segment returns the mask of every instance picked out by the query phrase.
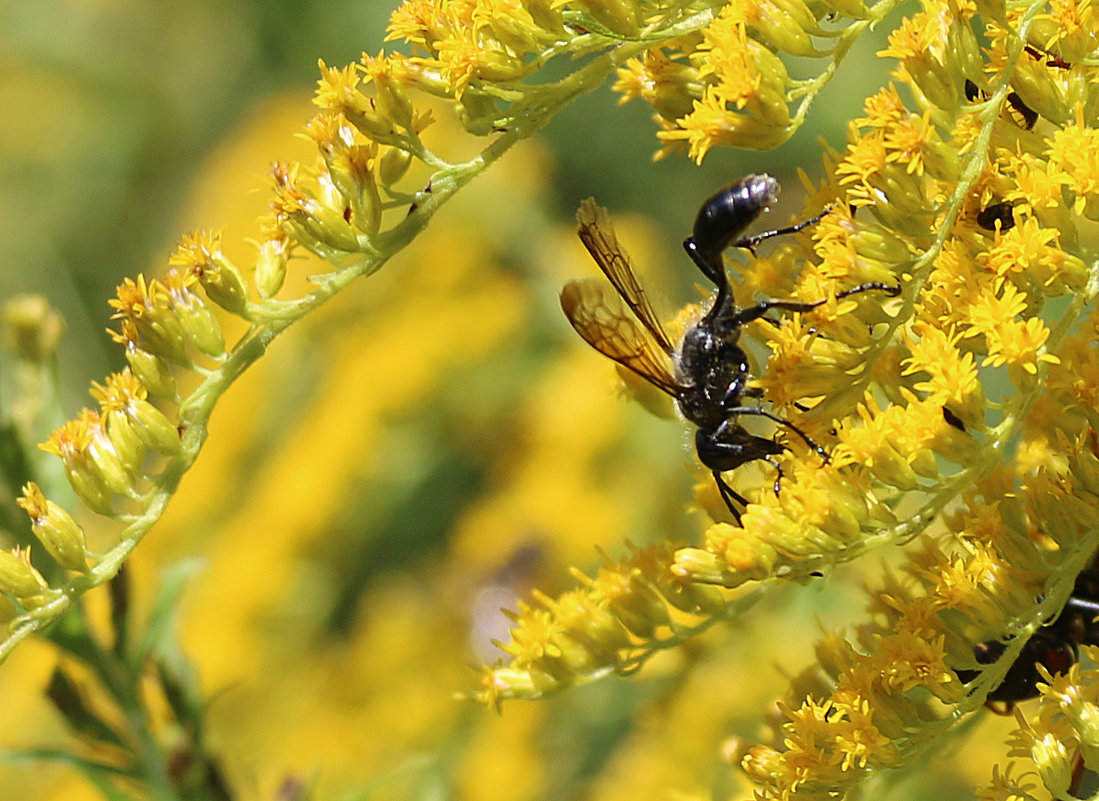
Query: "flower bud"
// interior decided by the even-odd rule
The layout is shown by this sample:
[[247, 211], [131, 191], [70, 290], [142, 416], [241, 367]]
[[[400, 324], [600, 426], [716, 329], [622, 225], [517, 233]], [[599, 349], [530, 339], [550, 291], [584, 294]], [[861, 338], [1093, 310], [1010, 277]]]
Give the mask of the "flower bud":
[[9, 593], [18, 600], [42, 595], [50, 589], [43, 577], [29, 563], [29, 550], [23, 551], [17, 549], [13, 551], [0, 550], [0, 590]]
[[1012, 86], [1027, 106], [1037, 112], [1040, 116], [1060, 125], [1068, 124], [1073, 118], [1073, 110], [1067, 102], [1062, 85], [1053, 79], [1050, 69], [1042, 63], [1027, 59], [1022, 59], [1019, 64], [1012, 81]]
[[16, 502], [30, 515], [33, 532], [57, 563], [67, 569], [83, 571], [87, 568], [86, 558], [87, 554], [84, 532], [66, 511], [51, 501], [46, 500], [39, 487], [31, 481], [23, 487], [23, 496]]
[[266, 239], [259, 244], [259, 252], [256, 260], [255, 275], [255, 282], [259, 296], [265, 299], [274, 297], [282, 287], [285, 280], [289, 256], [287, 244], [284, 236], [280, 235], [278, 238]]
[[136, 434], [145, 445], [160, 453], [171, 456], [179, 452], [181, 444], [178, 428], [159, 410], [148, 401], [136, 399], [131, 401], [127, 410]]
[[379, 111], [397, 126], [406, 130], [412, 130], [415, 116], [415, 109], [403, 86], [389, 74], [375, 74], [373, 82], [376, 90], [375, 101]]
[[182, 328], [191, 342], [204, 354], [213, 358], [224, 358], [226, 351], [225, 344], [220, 325], [215, 315], [199, 296], [191, 293], [185, 302], [175, 307]]
[[243, 315], [247, 309], [248, 299], [248, 292], [243, 277], [233, 264], [225, 261], [218, 264], [218, 270], [204, 270], [199, 276], [203, 287], [210, 299], [225, 310], [238, 315]]
[[1050, 732], [1032, 742], [1031, 754], [1039, 776], [1052, 798], [1070, 798], [1069, 791], [1073, 783], [1073, 761], [1064, 742]]
[[197, 232], [182, 238], [175, 253], [169, 258], [169, 264], [181, 267], [184, 273], [197, 277], [210, 299], [223, 308], [235, 314], [242, 314], [247, 307], [248, 293], [241, 274], [221, 251], [219, 234]]
[[133, 491], [133, 478], [127, 470], [103, 428], [100, 425], [86, 447], [87, 464], [101, 477], [104, 486], [113, 493], [125, 496]]
[[124, 345], [126, 358], [133, 374], [150, 393], [173, 400], [178, 398], [176, 383], [170, 367], [166, 362], [153, 354], [140, 348], [137, 341], [139, 337], [136, 327], [131, 320], [123, 320], [121, 332], [108, 331], [113, 340]]
[[378, 178], [383, 186], [390, 186], [403, 178], [412, 162], [412, 155], [408, 151], [395, 147], [386, 147], [380, 157], [378, 169]]
[[120, 461], [132, 477], [140, 475], [141, 467], [145, 457], [146, 449], [145, 445], [135, 431], [131, 422], [124, 411], [116, 409], [103, 410], [106, 431], [109, 439]]
[[[600, 25], [604, 26], [609, 32], [625, 38], [635, 37], [640, 29], [637, 10], [637, 3], [632, 0], [579, 0], [575, 5], [589, 14]], [[559, 3], [554, 5], [563, 5]]]
[[46, 441], [38, 447], [61, 458], [68, 480], [83, 503], [99, 513], [109, 516], [112, 512], [112, 495], [99, 468], [91, 460], [89, 450], [97, 436], [101, 435], [98, 413], [85, 409], [78, 418], [67, 422], [54, 431]]
[[307, 198], [297, 209], [287, 214], [288, 222], [301, 228], [307, 235], [321, 243], [338, 251], [349, 252], [356, 252], [360, 250], [360, 245], [354, 231], [341, 214], [311, 198]]
[[85, 469], [81, 469], [66, 467], [66, 476], [78, 498], [90, 509], [102, 515], [109, 516], [113, 514], [113, 497], [100, 476]]
[[32, 362], [43, 362], [53, 357], [65, 323], [60, 315], [50, 307], [45, 297], [40, 295], [21, 295], [4, 303], [0, 320], [7, 347], [21, 359]]

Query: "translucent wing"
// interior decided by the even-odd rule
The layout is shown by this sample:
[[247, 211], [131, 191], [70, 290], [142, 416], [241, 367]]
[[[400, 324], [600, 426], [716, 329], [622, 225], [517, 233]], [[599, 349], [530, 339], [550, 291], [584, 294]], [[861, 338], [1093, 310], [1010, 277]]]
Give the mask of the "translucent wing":
[[674, 349], [647, 297], [637, 280], [629, 257], [618, 241], [606, 210], [598, 206], [589, 198], [582, 202], [577, 214], [579, 237], [599, 267], [631, 310], [665, 354], [671, 355]]
[[673, 397], [678, 397], [680, 388], [674, 377], [672, 361], [668, 353], [658, 347], [650, 330], [642, 327], [627, 311], [617, 296], [605, 284], [595, 278], [569, 282], [561, 292], [561, 304], [565, 314], [581, 337], [602, 354], [633, 371]]

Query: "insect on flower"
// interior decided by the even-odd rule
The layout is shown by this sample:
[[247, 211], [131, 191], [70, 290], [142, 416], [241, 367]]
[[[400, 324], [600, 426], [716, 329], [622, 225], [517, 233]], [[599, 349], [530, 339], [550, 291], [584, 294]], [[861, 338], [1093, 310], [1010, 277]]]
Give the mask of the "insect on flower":
[[[1037, 685], [1044, 680], [1037, 666], [1042, 665], [1051, 675], [1064, 673], [1079, 660], [1079, 645], [1099, 645], [1099, 567], [1099, 556], [1076, 577], [1073, 592], [1056, 619], [1038, 629], [1024, 644], [999, 685], [992, 689], [987, 696], [987, 701], [1005, 703], [1009, 712], [1015, 703], [1037, 697], [1039, 693]], [[997, 661], [1007, 649], [1006, 643], [997, 639], [978, 644], [974, 649], [974, 657], [980, 665], [989, 665]], [[977, 670], [956, 670], [959, 680], [967, 683], [978, 676]]]
[[979, 226], [986, 230], [995, 231], [998, 226], [1001, 231], [1007, 231], [1014, 227], [1013, 204], [1006, 202], [999, 202], [988, 206], [977, 213], [976, 220]]
[[[829, 455], [796, 425], [760, 407], [743, 405], [743, 398], [758, 398], [761, 392], [748, 386], [750, 377], [747, 355], [738, 343], [742, 327], [773, 310], [807, 312], [828, 301], [765, 300], [744, 308], [737, 307], [723, 261], [723, 252], [731, 245], [752, 250], [759, 242], [777, 235], [794, 233], [816, 222], [826, 213], [792, 226], [745, 237], [740, 234], [777, 198], [778, 182], [770, 175], [751, 175], [725, 187], [703, 203], [684, 248], [698, 268], [718, 289], [706, 313], [673, 345], [633, 272], [629, 256], [618, 242], [606, 211], [585, 199], [577, 214], [581, 240], [618, 295], [617, 299], [604, 282], [592, 278], [568, 283], [561, 293], [561, 306], [577, 333], [597, 351], [634, 372], [675, 399], [682, 416], [696, 426], [695, 445], [699, 460], [710, 470], [723, 500], [737, 523], [746, 499], [731, 488], [721, 474], [757, 460], [769, 462], [779, 472], [774, 485], [777, 493], [783, 472], [774, 457], [786, 450], [780, 442], [749, 433], [739, 421], [742, 416], [764, 417], [795, 434], [825, 461]], [[896, 296], [900, 287], [869, 282], [836, 294], [837, 300], [865, 291], [880, 291]], [[633, 311], [630, 317], [618, 297]]]
[[[1030, 108], [1017, 92], [1012, 91], [1005, 97], [1009, 108], [1018, 115], [1016, 121], [1022, 128], [1029, 130], [1033, 128], [1039, 119], [1038, 112]], [[964, 90], [966, 98], [971, 102], [981, 99], [986, 99], [986, 95], [973, 81], [966, 79], [964, 83]]]

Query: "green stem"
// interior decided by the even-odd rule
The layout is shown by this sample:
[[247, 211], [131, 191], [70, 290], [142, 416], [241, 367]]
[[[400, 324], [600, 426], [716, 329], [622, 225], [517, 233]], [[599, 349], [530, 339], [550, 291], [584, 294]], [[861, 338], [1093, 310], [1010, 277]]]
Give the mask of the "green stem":
[[143, 796], [158, 801], [179, 801], [164, 755], [152, 729], [150, 719], [140, 694], [139, 678], [118, 653], [104, 645], [93, 633], [87, 623], [82, 605], [76, 603], [70, 610], [65, 620], [51, 631], [53, 640], [60, 648], [82, 662], [92, 671], [107, 694], [113, 699], [125, 722], [114, 731], [126, 745], [135, 765], [126, 769], [126, 775], [141, 780]]
[[[249, 329], [218, 368], [210, 372], [179, 408], [179, 418], [182, 435], [181, 451], [157, 478], [154, 487], [145, 497], [145, 510], [127, 519], [119, 544], [103, 555], [94, 567], [60, 587], [57, 599], [15, 619], [0, 646], [0, 662], [21, 642], [56, 619], [83, 593], [112, 579], [136, 546], [162, 515], [185, 473], [193, 465], [207, 437], [207, 425], [216, 402], [244, 372], [263, 355], [276, 336], [326, 302], [354, 280], [374, 273], [405, 247], [427, 226], [433, 216], [451, 197], [523, 139], [548, 123], [556, 113], [581, 95], [600, 87], [618, 66], [652, 46], [652, 42], [625, 42], [596, 57], [572, 74], [555, 83], [539, 88], [531, 102], [507, 129], [470, 161], [441, 168], [432, 176], [429, 189], [419, 193], [417, 204], [403, 221], [373, 239], [370, 250], [357, 261], [322, 277], [317, 288], [306, 296], [290, 301], [269, 300], [251, 306], [247, 318], [260, 321]], [[705, 23], [711, 15], [699, 13], [669, 29], [669, 35], [677, 35]]]

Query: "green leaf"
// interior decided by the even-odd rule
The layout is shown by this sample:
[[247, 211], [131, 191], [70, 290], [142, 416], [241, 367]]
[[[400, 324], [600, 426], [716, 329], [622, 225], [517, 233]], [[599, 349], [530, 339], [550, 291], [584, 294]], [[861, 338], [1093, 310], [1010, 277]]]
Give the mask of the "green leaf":
[[24, 761], [41, 760], [67, 764], [76, 768], [95, 786], [107, 801], [139, 801], [140, 797], [124, 793], [116, 786], [113, 780], [120, 777], [130, 780], [139, 780], [138, 775], [128, 770], [75, 755], [64, 751], [53, 749], [29, 749], [21, 751], [0, 751], [0, 759], [11, 763]]
[[75, 734], [85, 739], [90, 739], [120, 747], [125, 747], [121, 736], [97, 714], [91, 710], [86, 700], [77, 685], [60, 667], [53, 672], [46, 692], [47, 696]]
[[170, 633], [170, 629], [174, 621], [179, 602], [188, 581], [201, 567], [201, 560], [193, 559], [179, 562], [166, 570], [161, 581], [159, 591], [148, 619], [136, 640], [128, 661], [136, 670], [145, 663], [153, 652], [160, 650]]

